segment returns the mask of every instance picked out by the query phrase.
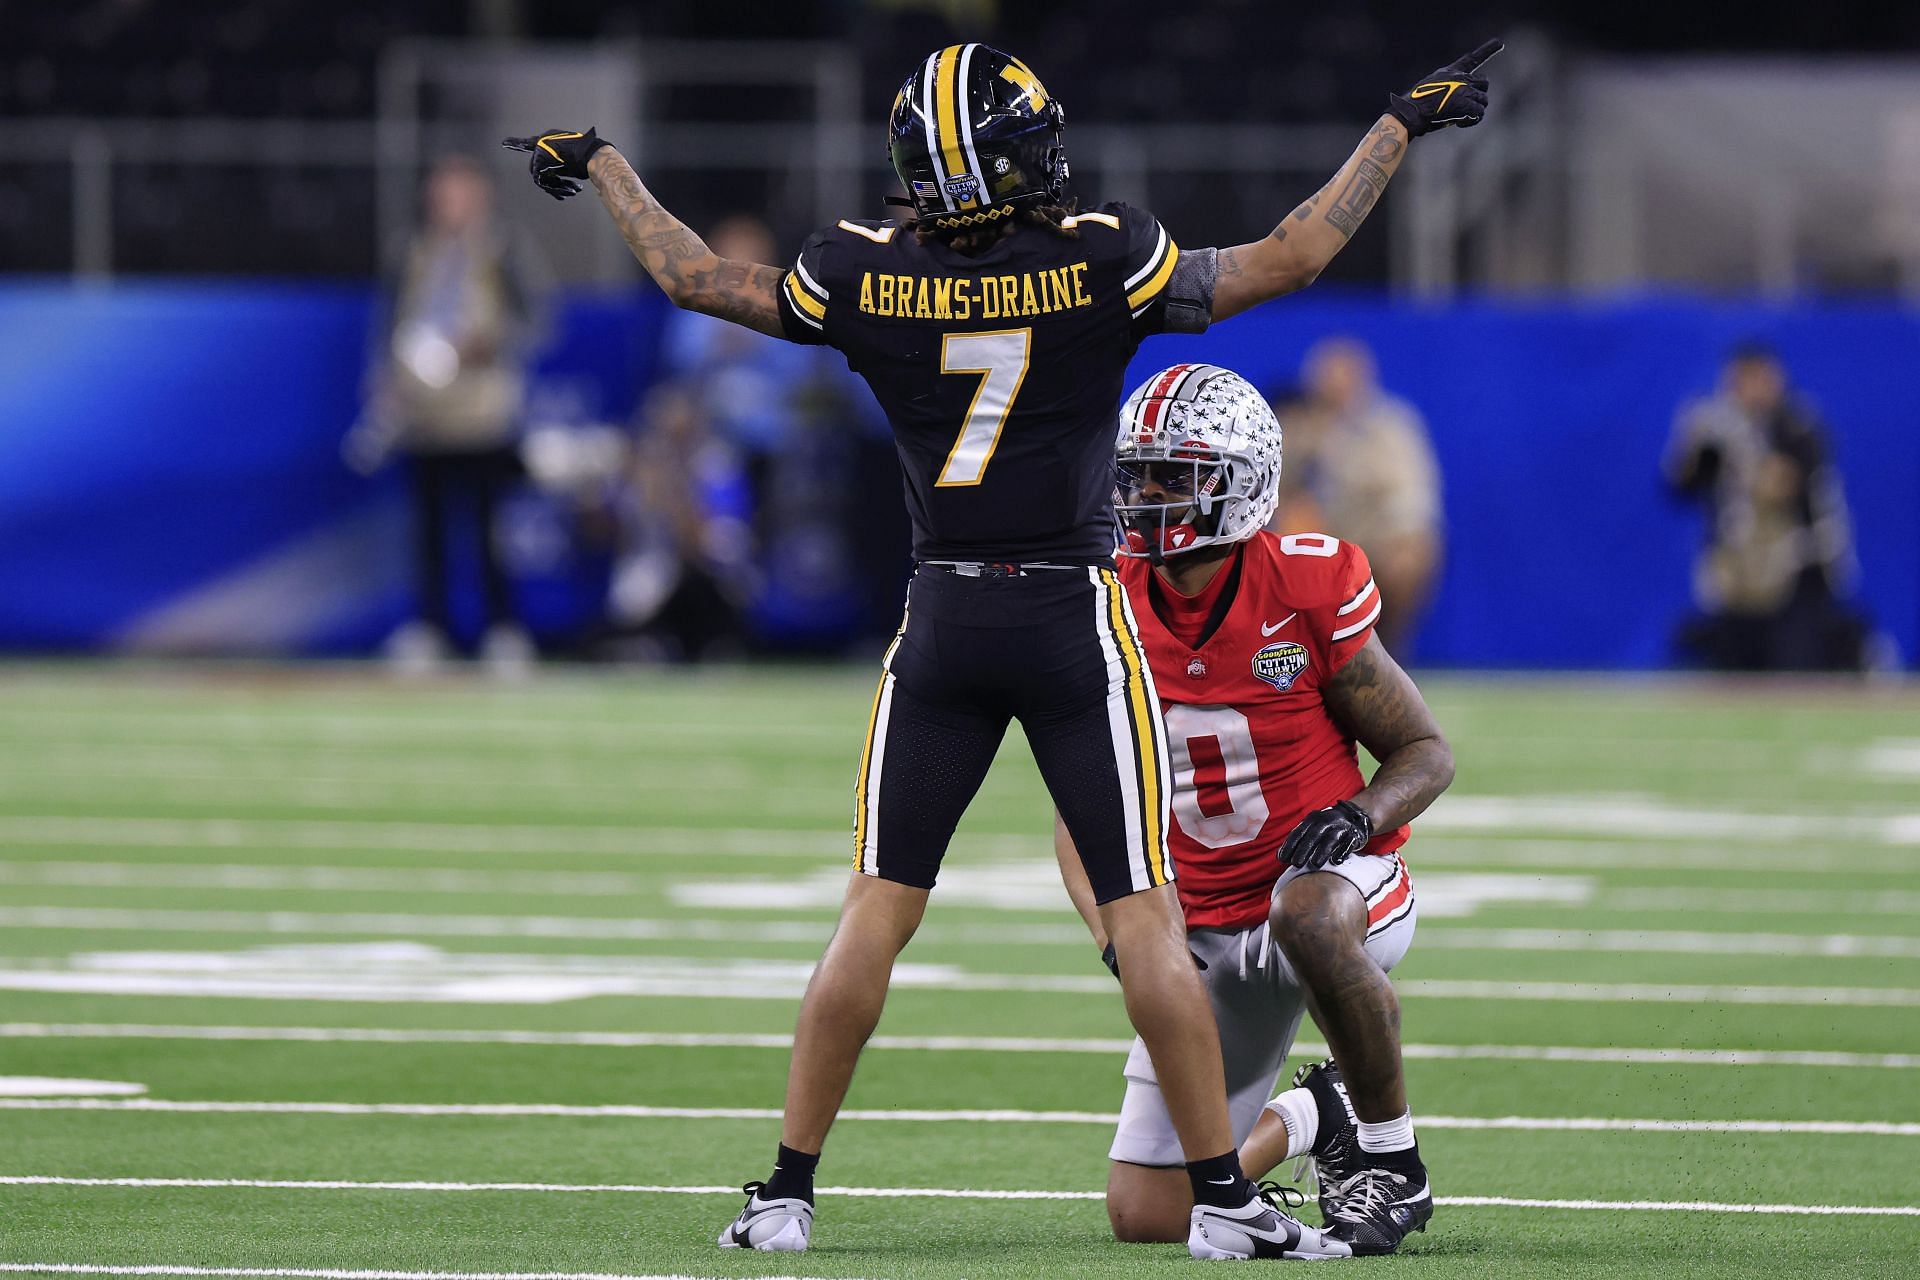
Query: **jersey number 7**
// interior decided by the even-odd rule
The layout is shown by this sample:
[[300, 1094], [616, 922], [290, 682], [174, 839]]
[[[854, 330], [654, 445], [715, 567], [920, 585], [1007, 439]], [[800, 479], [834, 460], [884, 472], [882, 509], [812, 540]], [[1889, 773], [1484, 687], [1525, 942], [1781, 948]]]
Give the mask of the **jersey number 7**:
[[1033, 332], [1030, 328], [974, 333], [948, 333], [943, 337], [941, 373], [981, 375], [957, 438], [936, 482], [936, 488], [980, 485], [1029, 365]]

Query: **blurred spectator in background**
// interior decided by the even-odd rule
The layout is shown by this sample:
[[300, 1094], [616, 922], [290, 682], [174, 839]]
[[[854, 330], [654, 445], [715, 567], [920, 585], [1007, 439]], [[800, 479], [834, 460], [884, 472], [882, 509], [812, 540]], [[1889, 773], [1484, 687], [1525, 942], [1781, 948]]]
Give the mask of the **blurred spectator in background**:
[[742, 454], [714, 428], [693, 385], [670, 384], [655, 391], [643, 406], [630, 468], [630, 482], [617, 511], [620, 548], [608, 599], [612, 657], [683, 661], [740, 656], [746, 646], [741, 609], [754, 590], [752, 503]]
[[1749, 341], [1735, 348], [1723, 367], [1719, 392], [1683, 406], [1676, 421], [1665, 464], [1668, 482], [1679, 496], [1705, 504], [1708, 540], [1695, 565], [1694, 592], [1700, 613], [1683, 624], [1678, 637], [1681, 649], [1711, 668], [1723, 670], [1857, 670], [1863, 667], [1866, 629], [1860, 616], [1841, 602], [1855, 572], [1849, 515], [1837, 472], [1830, 461], [1825, 432], [1810, 406], [1791, 393], [1786, 371], [1774, 350]]
[[[651, 402], [641, 419], [641, 453], [672, 447], [684, 460], [701, 455], [694, 483], [675, 486], [681, 496], [707, 495], [660, 524], [663, 508], [635, 509], [636, 553], [623, 562], [612, 602], [616, 631], [640, 631], [639, 654], [693, 658], [729, 652], [743, 644], [787, 650], [838, 651], [871, 632], [890, 634], [897, 625], [909, 534], [892, 495], [900, 483], [891, 433], [864, 383], [831, 350], [788, 343], [706, 315], [676, 310], [668, 318], [663, 351], [663, 385], [674, 393]], [[724, 217], [705, 237], [716, 253], [743, 260], [775, 263], [781, 257], [766, 223], [749, 214]], [[703, 645], [675, 618], [718, 617], [722, 601], [728, 609], [724, 629], [713, 645]], [[669, 546], [684, 595], [660, 596]], [[639, 468], [657, 477], [664, 458]]]
[[1286, 447], [1278, 525], [1281, 532], [1323, 531], [1361, 546], [1371, 562], [1384, 605], [1379, 629], [1388, 648], [1402, 656], [1411, 651], [1411, 638], [1429, 602], [1443, 551], [1439, 471], [1420, 415], [1410, 404], [1381, 390], [1372, 351], [1355, 339], [1336, 336], [1311, 347], [1302, 365], [1302, 385], [1297, 393], [1275, 398]]
[[[676, 309], [670, 313], [664, 343], [665, 377], [689, 390], [713, 430], [737, 450], [749, 472], [756, 499], [764, 502], [773, 457], [794, 435], [800, 422], [796, 389], [808, 380], [819, 352], [707, 315]], [[723, 218], [706, 237], [715, 254], [748, 262], [777, 263], [782, 257], [766, 224], [753, 216], [738, 214]]]
[[536, 655], [531, 638], [517, 619], [494, 531], [500, 498], [521, 473], [516, 443], [524, 396], [524, 370], [534, 326], [536, 270], [493, 223], [491, 179], [474, 159], [454, 155], [439, 162], [427, 178], [423, 222], [401, 266], [368, 411], [346, 442], [348, 462], [370, 472], [395, 451], [404, 458], [410, 478], [415, 518], [416, 615], [388, 639], [388, 655], [407, 670], [429, 668], [455, 652], [450, 566], [462, 528], [476, 546], [486, 621], [479, 652], [491, 665], [510, 670], [527, 666]]

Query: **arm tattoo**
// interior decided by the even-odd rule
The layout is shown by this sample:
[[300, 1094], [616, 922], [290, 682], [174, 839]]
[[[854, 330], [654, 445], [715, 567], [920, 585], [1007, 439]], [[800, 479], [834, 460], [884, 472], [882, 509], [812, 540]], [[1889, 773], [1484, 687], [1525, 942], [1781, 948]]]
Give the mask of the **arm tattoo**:
[[1325, 214], [1326, 221], [1349, 240], [1370, 212], [1384, 190], [1389, 178], [1387, 172], [1374, 160], [1362, 157], [1354, 173]]
[[[1226, 248], [1219, 251], [1216, 257], [1217, 276], [1222, 277], [1239, 277], [1244, 275], [1244, 269], [1234, 248]], [[1276, 235], [1283, 234], [1280, 229], [1276, 229]]]
[[1388, 163], [1397, 158], [1403, 150], [1405, 145], [1404, 141], [1376, 127], [1368, 154], [1369, 158], [1380, 163]]
[[1374, 637], [1334, 678], [1325, 691], [1328, 709], [1338, 723], [1380, 761], [1378, 770], [1356, 801], [1370, 813], [1378, 831], [1398, 826], [1423, 812], [1452, 781], [1454, 768], [1451, 751], [1417, 687]]
[[774, 336], [784, 336], [776, 297], [783, 273], [777, 268], [717, 257], [700, 237], [656, 201], [625, 159], [610, 146], [597, 152], [589, 166], [591, 179], [626, 243], [655, 282], [681, 307], [713, 315]]

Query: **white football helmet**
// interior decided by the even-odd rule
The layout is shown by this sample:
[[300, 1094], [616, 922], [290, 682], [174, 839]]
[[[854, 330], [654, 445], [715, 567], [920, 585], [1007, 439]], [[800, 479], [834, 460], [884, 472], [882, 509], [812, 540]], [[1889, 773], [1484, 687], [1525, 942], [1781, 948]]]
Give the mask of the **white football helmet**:
[[1241, 376], [1213, 364], [1179, 364], [1155, 374], [1130, 394], [1121, 408], [1115, 507], [1126, 536], [1121, 553], [1156, 561], [1200, 548], [1247, 540], [1269, 523], [1277, 508], [1283, 437], [1279, 422], [1261, 394]]

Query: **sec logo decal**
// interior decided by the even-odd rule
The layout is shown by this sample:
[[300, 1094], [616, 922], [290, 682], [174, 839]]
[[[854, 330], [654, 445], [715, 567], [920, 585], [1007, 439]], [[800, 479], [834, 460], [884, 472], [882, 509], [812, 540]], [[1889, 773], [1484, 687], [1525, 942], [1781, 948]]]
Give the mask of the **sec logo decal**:
[[1309, 663], [1308, 651], [1302, 644], [1288, 641], [1265, 646], [1253, 655], [1252, 666], [1254, 676], [1282, 692], [1288, 691]]

